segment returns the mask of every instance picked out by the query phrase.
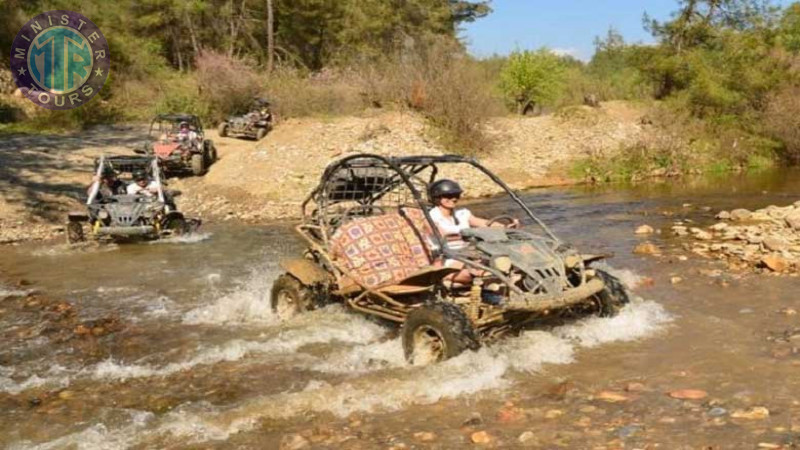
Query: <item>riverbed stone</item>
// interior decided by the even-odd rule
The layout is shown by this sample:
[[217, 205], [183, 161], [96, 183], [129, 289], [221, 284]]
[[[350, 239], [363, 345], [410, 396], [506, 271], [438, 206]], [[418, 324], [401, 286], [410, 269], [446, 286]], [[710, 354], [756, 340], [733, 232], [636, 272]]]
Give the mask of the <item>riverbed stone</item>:
[[280, 450], [298, 450], [306, 448], [310, 446], [310, 442], [305, 438], [299, 434], [293, 434], [291, 435], [287, 435], [282, 438], [280, 444]]
[[788, 267], [788, 263], [783, 257], [776, 255], [769, 255], [762, 258], [760, 262], [763, 266], [774, 272], [784, 272]]
[[646, 224], [640, 226], [635, 230], [635, 234], [650, 234], [654, 233], [654, 229], [650, 226]]
[[769, 236], [763, 239], [763, 245], [767, 250], [780, 252], [788, 249], [789, 245], [787, 241], [779, 237]]
[[721, 211], [714, 217], [721, 220], [729, 220], [731, 217], [731, 213], [727, 211]]
[[731, 220], [736, 221], [744, 221], [750, 219], [753, 213], [746, 209], [740, 208], [734, 210], [730, 212], [730, 216]]
[[796, 231], [800, 230], [800, 210], [795, 210], [787, 215], [785, 218], [786, 224], [792, 229]]
[[483, 445], [489, 444], [493, 441], [493, 437], [488, 432], [484, 431], [478, 431], [471, 434], [470, 438], [472, 442], [476, 444]]
[[646, 255], [657, 255], [661, 253], [660, 249], [656, 245], [651, 242], [647, 241], [639, 244], [635, 247], [633, 251], [635, 254]]
[[770, 414], [769, 410], [766, 407], [758, 406], [746, 410], [742, 410], [742, 409], [734, 411], [731, 415], [732, 418], [744, 419], [749, 420], [762, 420], [767, 418]]
[[707, 397], [707, 392], [702, 390], [696, 389], [681, 389], [679, 390], [671, 391], [668, 395], [673, 398], [677, 399], [694, 400], [698, 400]]
[[537, 440], [535, 434], [531, 431], [525, 431], [519, 435], [518, 440], [519, 443], [525, 445], [535, 445]]

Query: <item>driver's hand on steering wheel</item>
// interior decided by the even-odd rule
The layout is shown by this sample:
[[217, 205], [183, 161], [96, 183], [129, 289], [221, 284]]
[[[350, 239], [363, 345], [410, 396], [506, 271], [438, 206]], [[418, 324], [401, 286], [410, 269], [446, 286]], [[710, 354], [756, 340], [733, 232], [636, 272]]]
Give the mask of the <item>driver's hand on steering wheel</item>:
[[516, 218], [514, 218], [511, 223], [507, 224], [506, 227], [507, 228], [512, 229], [516, 229], [520, 227], [520, 221]]

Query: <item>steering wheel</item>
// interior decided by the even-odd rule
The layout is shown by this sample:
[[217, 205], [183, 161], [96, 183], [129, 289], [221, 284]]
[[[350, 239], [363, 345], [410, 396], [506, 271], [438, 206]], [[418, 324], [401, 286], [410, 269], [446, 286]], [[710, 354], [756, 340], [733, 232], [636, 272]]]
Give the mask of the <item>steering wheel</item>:
[[501, 223], [507, 227], [515, 222], [517, 219], [509, 215], [499, 215], [495, 216], [488, 220], [487, 227], [491, 227], [495, 223]]
[[[367, 211], [372, 213], [368, 215], [382, 215], [386, 213], [383, 207], [375, 205], [357, 205], [348, 208], [342, 212], [341, 217], [346, 219], [353, 217], [366, 216]], [[359, 211], [362, 214], [358, 214]]]

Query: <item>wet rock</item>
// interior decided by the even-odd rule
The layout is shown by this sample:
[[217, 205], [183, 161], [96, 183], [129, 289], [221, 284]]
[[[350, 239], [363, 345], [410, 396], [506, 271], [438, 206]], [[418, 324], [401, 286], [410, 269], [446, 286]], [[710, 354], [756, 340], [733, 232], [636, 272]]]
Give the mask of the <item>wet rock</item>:
[[671, 229], [674, 235], [679, 236], [684, 236], [688, 235], [688, 228], [685, 226], [672, 226]]
[[721, 220], [729, 220], [731, 217], [731, 213], [727, 211], [721, 211], [714, 217]]
[[617, 436], [621, 438], [621, 439], [625, 439], [634, 435], [641, 429], [641, 425], [629, 425], [619, 428], [616, 432]]
[[783, 446], [778, 444], [768, 443], [764, 443], [762, 442], [757, 445], [758, 448], [769, 449], [782, 449], [785, 447]]
[[768, 409], [764, 407], [754, 407], [747, 410], [738, 410], [734, 411], [731, 415], [732, 418], [744, 419], [749, 420], [761, 420], [765, 419], [769, 417], [770, 413]]
[[521, 433], [517, 439], [520, 444], [527, 445], [537, 445], [538, 443], [535, 434], [531, 431], [526, 431]]
[[497, 413], [496, 417], [499, 422], [504, 423], [514, 422], [519, 421], [525, 418], [525, 415], [521, 409], [513, 406], [513, 405], [502, 407]]
[[434, 441], [437, 437], [435, 433], [431, 432], [418, 432], [413, 434], [414, 438], [422, 442], [429, 442]]
[[683, 399], [696, 400], [705, 398], [708, 394], [704, 390], [690, 389], [682, 389], [669, 392], [669, 396], [676, 399]]
[[583, 413], [591, 413], [597, 410], [597, 407], [596, 407], [592, 405], [588, 405], [580, 408], [579, 411]]
[[695, 239], [708, 241], [713, 239], [713, 235], [710, 233], [699, 228], [694, 227], [690, 229], [690, 231]]
[[776, 255], [770, 255], [763, 257], [760, 261], [760, 265], [774, 272], [785, 272], [789, 265], [787, 261], [783, 257]]
[[730, 212], [730, 219], [734, 221], [744, 221], [750, 219], [753, 213], [746, 209], [736, 209]]
[[654, 233], [654, 229], [650, 226], [645, 224], [640, 226], [635, 230], [635, 234], [650, 234]]
[[654, 244], [648, 241], [649, 242], [640, 243], [634, 248], [633, 253], [643, 255], [659, 255], [661, 252], [659, 248]]
[[798, 312], [795, 308], [787, 307], [780, 310], [779, 309], [779, 313], [788, 316], [793, 316], [798, 314]]
[[612, 403], [625, 402], [630, 400], [630, 398], [620, 393], [609, 391], [602, 391], [595, 397], [598, 399], [607, 402]]
[[678, 284], [682, 282], [684, 280], [680, 277], [676, 276], [672, 277], [670, 279], [671, 284]]
[[484, 422], [480, 413], [476, 412], [475, 412], [471, 414], [471, 416], [462, 423], [462, 426], [467, 427], [472, 427], [482, 425]]
[[646, 388], [644, 384], [637, 382], [631, 382], [626, 385], [625, 390], [628, 392], [642, 392], [646, 390]]
[[561, 410], [555, 409], [551, 409], [546, 412], [544, 416], [547, 419], [555, 419], [561, 417], [565, 413]]
[[721, 222], [718, 223], [713, 225], [709, 227], [709, 229], [716, 232], [720, 232], [725, 230], [729, 227], [727, 223]]
[[712, 417], [720, 417], [725, 415], [729, 412], [725, 409], [721, 407], [714, 407], [708, 411], [708, 415]]
[[489, 444], [493, 441], [493, 437], [488, 432], [484, 431], [479, 431], [471, 434], [470, 438], [472, 443], [481, 445], [485, 445]]
[[74, 391], [65, 390], [60, 392], [59, 391], [58, 397], [63, 400], [68, 400], [73, 398], [74, 396]]
[[291, 435], [287, 435], [282, 438], [280, 444], [280, 450], [297, 450], [309, 447], [311, 443], [305, 438], [299, 434], [293, 434]]

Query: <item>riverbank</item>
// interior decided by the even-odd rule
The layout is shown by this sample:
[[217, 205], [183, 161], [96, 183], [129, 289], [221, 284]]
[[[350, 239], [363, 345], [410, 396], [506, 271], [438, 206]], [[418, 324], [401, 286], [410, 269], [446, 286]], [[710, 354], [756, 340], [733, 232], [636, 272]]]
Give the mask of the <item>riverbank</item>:
[[[300, 203], [316, 184], [325, 166], [335, 159], [362, 152], [397, 156], [421, 154], [431, 155], [449, 153], [437, 143], [424, 119], [416, 114], [375, 110], [356, 117], [290, 119], [281, 123], [262, 141], [220, 138], [212, 128], [205, 131], [216, 144], [220, 157], [205, 176], [169, 180], [170, 188], [183, 191], [177, 203], [187, 214], [209, 221], [234, 220], [251, 224], [298, 217]], [[0, 143], [0, 187], [4, 193], [0, 199], [0, 243], [62, 238], [66, 212], [82, 208], [81, 202], [91, 175], [92, 161], [102, 154], [131, 154], [131, 148], [145, 141], [147, 127], [140, 124], [97, 128], [73, 135], [10, 135]], [[493, 151], [478, 158], [515, 189], [571, 184], [581, 181], [567, 176], [570, 163], [584, 156], [613, 151], [639, 139], [644, 131], [641, 124], [642, 108], [623, 102], [607, 102], [598, 109], [587, 108], [579, 118], [550, 115], [538, 117], [498, 117], [490, 120], [486, 132], [493, 143]], [[492, 182], [476, 173], [456, 171], [452, 175], [460, 180], [471, 196], [485, 196], [497, 192]]]

